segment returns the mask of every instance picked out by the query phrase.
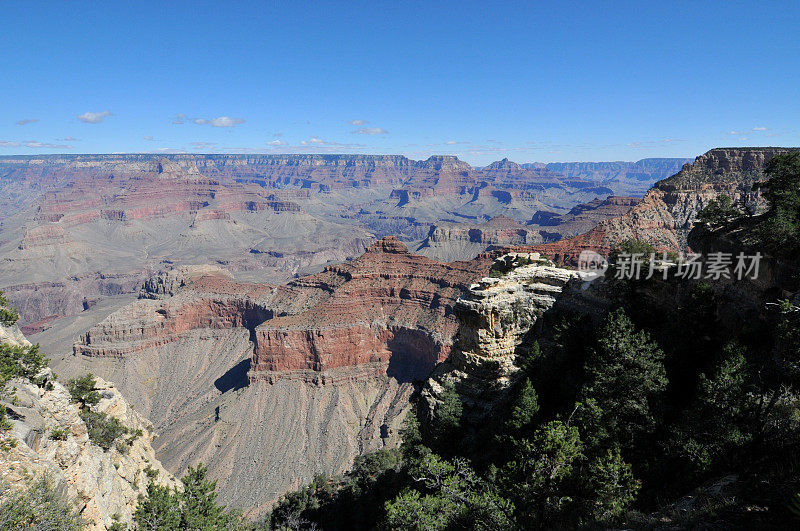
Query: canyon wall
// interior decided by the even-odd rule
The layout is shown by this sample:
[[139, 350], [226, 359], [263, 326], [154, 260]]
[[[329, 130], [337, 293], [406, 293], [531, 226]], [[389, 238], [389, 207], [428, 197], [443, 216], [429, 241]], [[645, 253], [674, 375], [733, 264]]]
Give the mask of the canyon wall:
[[682, 252], [688, 249], [687, 237], [693, 226], [698, 213], [719, 195], [726, 195], [741, 205], [745, 205], [753, 211], [763, 209], [763, 200], [758, 192], [752, 192], [752, 184], [765, 179], [764, 170], [767, 162], [777, 154], [788, 152], [797, 148], [717, 148], [696, 158], [693, 164], [687, 164], [675, 175], [656, 183], [640, 202], [624, 215], [601, 222], [593, 229], [574, 238], [537, 246], [536, 250], [561, 263], [577, 264], [578, 256], [583, 249], [592, 249], [606, 257], [613, 246], [631, 237], [646, 242], [661, 250]]
[[484, 255], [467, 262], [444, 263], [411, 253], [397, 238], [387, 237], [374, 243], [359, 258], [277, 286], [239, 282], [217, 267], [180, 268], [145, 281], [139, 299], [90, 328], [74, 345], [74, 357], [63, 361], [58, 371], [89, 371], [116, 380], [126, 394], [154, 422], [161, 435], [154, 444], [167, 468], [180, 474], [190, 463], [205, 462], [219, 482], [222, 501], [247, 509], [251, 515], [262, 514], [280, 494], [313, 478], [313, 474], [343, 472], [358, 454], [397, 444], [400, 426], [416, 382], [424, 380], [436, 364], [448, 357], [458, 322], [453, 308], [475, 279], [485, 275], [493, 261]]
[[[181, 155], [129, 154], [107, 155], [0, 156], [0, 205], [0, 259], [4, 264], [0, 286], [22, 311], [28, 332], [73, 328], [80, 314], [116, 295], [134, 295], [143, 281], [158, 272], [186, 265], [219, 264], [242, 280], [274, 283], [319, 270], [327, 264], [359, 256], [370, 242], [386, 235], [398, 235], [407, 242], [424, 239], [434, 225], [446, 219], [476, 225], [503, 214], [523, 223], [538, 211], [566, 214], [574, 205], [626, 189], [603, 186], [594, 180], [562, 175], [542, 167], [527, 168], [506, 160], [478, 169], [452, 156], [433, 156], [420, 162], [399, 156], [343, 155]], [[522, 230], [514, 234], [481, 237], [477, 244], [429, 255], [441, 259], [470, 259], [488, 245], [508, 243], [531, 244], [554, 239], [554, 230], [543, 241], [533, 232]], [[67, 340], [56, 345], [61, 352]]]
[[420, 409], [426, 419], [434, 418], [446, 385], [452, 385], [459, 394], [464, 407], [463, 418], [466, 422], [480, 422], [492, 415], [494, 408], [503, 404], [519, 370], [515, 363], [517, 351], [526, 336], [535, 330], [542, 315], [552, 308], [569, 283], [580, 283], [579, 272], [556, 267], [537, 253], [518, 253], [534, 263], [517, 267], [500, 277], [486, 277], [472, 285], [464, 297], [458, 300], [454, 310], [458, 318], [459, 326], [453, 350], [447, 360], [437, 366], [421, 391]]
[[[52, 481], [57, 492], [64, 494], [76, 502], [76, 509], [89, 523], [87, 530], [98, 531], [109, 529], [115, 524], [132, 525], [133, 515], [141, 495], [146, 494], [151, 475], [158, 485], [172, 486], [178, 484], [174, 476], [165, 470], [158, 459], [152, 446], [155, 435], [153, 425], [133, 408], [112, 383], [97, 378], [94, 389], [100, 394], [100, 402], [90, 407], [93, 411], [110, 415], [130, 430], [141, 430], [141, 434], [122, 446], [115, 445], [105, 450], [90, 440], [85, 423], [79, 414], [78, 404], [73, 403], [67, 389], [55, 379], [53, 372], [48, 368], [41, 373], [39, 382], [17, 378], [8, 383], [0, 401], [7, 411], [12, 427], [0, 435], [4, 442], [0, 447], [0, 481], [12, 491], [27, 488], [29, 482], [46, 476]], [[24, 346], [31, 346], [16, 326], [0, 326], [0, 342]], [[62, 430], [63, 436], [53, 436], [54, 430]]]

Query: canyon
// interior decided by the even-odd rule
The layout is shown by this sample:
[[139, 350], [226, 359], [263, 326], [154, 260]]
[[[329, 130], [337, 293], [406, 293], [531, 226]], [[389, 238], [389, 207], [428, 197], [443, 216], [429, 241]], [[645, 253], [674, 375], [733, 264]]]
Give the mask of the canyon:
[[[455, 383], [476, 419], [488, 413], [513, 380], [513, 356], [518, 345], [569, 286], [580, 284], [576, 272], [556, 266], [573, 263], [583, 248], [605, 252], [631, 236], [670, 250], [687, 250], [687, 235], [698, 211], [721, 192], [759, 207], [760, 199], [749, 186], [763, 177], [764, 163], [782, 149], [713, 150], [657, 184], [641, 199], [630, 195], [648, 179], [625, 164], [563, 167], [564, 175], [542, 165], [527, 168], [505, 160], [477, 170], [451, 156], [418, 161], [392, 156], [89, 156], [3, 159], [4, 187], [11, 178], [23, 183], [20, 199], [2, 218], [0, 253], [8, 267], [1, 281], [11, 300], [34, 316], [24, 324], [53, 356], [55, 369], [68, 377], [90, 371], [112, 381], [160, 433], [152, 445], [167, 470], [177, 474], [202, 461], [219, 482], [221, 500], [254, 516], [263, 514], [281, 494], [320, 475], [345, 471], [358, 454], [398, 444], [398, 430], [417, 388], [433, 415], [443, 383]], [[509, 252], [522, 253], [532, 262], [499, 279], [487, 277], [494, 261]], [[660, 177], [664, 164], [647, 167]]]
[[693, 164], [687, 164], [675, 175], [657, 182], [645, 195], [642, 200], [623, 215], [601, 221], [591, 230], [575, 237], [535, 246], [536, 250], [559, 263], [577, 265], [580, 252], [587, 249], [596, 251], [605, 257], [615, 245], [627, 239], [636, 239], [650, 244], [661, 251], [685, 252], [691, 249], [688, 238], [698, 213], [719, 195], [726, 195], [750, 214], [761, 213], [765, 207], [765, 201], [760, 192], [752, 190], [753, 183], [765, 180], [764, 170], [767, 162], [776, 155], [793, 151], [798, 148], [766, 148], [723, 148], [713, 149], [698, 157]]
[[163, 274], [145, 283], [137, 301], [115, 312], [80, 336], [74, 345], [74, 354], [54, 363], [61, 373], [92, 372], [115, 381], [143, 414], [152, 419], [160, 435], [154, 447], [169, 470], [181, 470], [201, 459], [220, 482], [221, 499], [256, 515], [265, 512], [281, 493], [311, 479], [315, 474], [345, 471], [356, 455], [398, 443], [398, 432], [416, 383], [424, 380], [436, 364], [447, 359], [458, 323], [452, 308], [474, 279], [487, 274], [493, 260], [484, 254], [470, 261], [445, 263], [409, 253], [405, 245], [394, 237], [386, 237], [370, 245], [361, 257], [278, 286], [240, 282], [218, 267], [189, 267]]
[[[241, 280], [279, 282], [361, 254], [370, 242], [387, 235], [396, 235], [416, 249], [443, 223], [481, 224], [500, 214], [525, 224], [541, 212], [551, 220], [578, 205], [613, 194], [624, 195], [639, 190], [609, 171], [592, 173], [588, 178], [557, 173], [542, 165], [524, 167], [506, 160], [476, 169], [452, 156], [434, 156], [420, 162], [399, 156], [335, 155], [102, 155], [0, 156], [0, 256], [4, 263], [0, 286], [21, 312], [27, 334], [53, 329], [44, 343], [64, 351], [71, 336], [85, 329], [78, 314], [97, 308], [98, 314], [81, 320], [96, 321], [133, 299], [141, 283], [156, 273], [183, 265], [210, 263], [225, 267]], [[484, 250], [480, 244], [459, 250], [461, 242], [441, 243], [426, 252], [435, 259], [467, 259]], [[573, 234], [573, 228], [563, 232], [551, 222], [544, 233], [538, 227], [523, 243], [538, 243]], [[662, 159], [652, 167], [651, 181], [683, 159]]]

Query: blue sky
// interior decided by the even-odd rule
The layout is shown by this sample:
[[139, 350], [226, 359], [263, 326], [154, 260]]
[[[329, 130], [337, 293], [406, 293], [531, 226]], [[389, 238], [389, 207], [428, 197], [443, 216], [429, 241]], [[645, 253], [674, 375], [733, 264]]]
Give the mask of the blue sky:
[[656, 156], [694, 156], [717, 146], [800, 145], [800, 3], [730, 2], [255, 2], [22, 2], [0, 4], [0, 154], [137, 152], [398, 153], [419, 159], [434, 154], [454, 154], [477, 165], [507, 157], [514, 161], [632, 160]]

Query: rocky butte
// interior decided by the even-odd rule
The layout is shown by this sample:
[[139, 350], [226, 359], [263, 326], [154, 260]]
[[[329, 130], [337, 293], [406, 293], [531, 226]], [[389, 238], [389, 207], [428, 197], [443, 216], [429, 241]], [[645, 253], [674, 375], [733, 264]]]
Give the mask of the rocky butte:
[[474, 280], [486, 274], [493, 260], [483, 255], [471, 261], [445, 263], [409, 253], [405, 245], [391, 236], [372, 244], [361, 257], [279, 286], [237, 282], [222, 270], [207, 267], [183, 268], [147, 281], [138, 301], [116, 312], [86, 332], [74, 345], [75, 358], [59, 370], [90, 370], [105, 377], [116, 378], [124, 392], [155, 424], [161, 435], [154, 445], [168, 468], [179, 471], [201, 459], [219, 480], [224, 501], [261, 513], [284, 491], [311, 479], [315, 474], [344, 471], [357, 454], [397, 443], [397, 433], [416, 381], [424, 380], [436, 364], [449, 356], [453, 337], [459, 325], [453, 307]]
[[[453, 385], [464, 405], [464, 421], [476, 423], [488, 418], [496, 406], [503, 403], [519, 369], [514, 363], [517, 349], [528, 334], [534, 331], [542, 315], [549, 311], [570, 282], [581, 281], [578, 272], [556, 267], [537, 253], [512, 253], [503, 257], [515, 264], [510, 271], [499, 278], [487, 277], [472, 285], [466, 295], [457, 301], [454, 309], [459, 321], [459, 327], [453, 351], [447, 360], [436, 367], [421, 393], [421, 408], [427, 418], [434, 416], [445, 384]], [[531, 264], [515, 265], [520, 257]]]

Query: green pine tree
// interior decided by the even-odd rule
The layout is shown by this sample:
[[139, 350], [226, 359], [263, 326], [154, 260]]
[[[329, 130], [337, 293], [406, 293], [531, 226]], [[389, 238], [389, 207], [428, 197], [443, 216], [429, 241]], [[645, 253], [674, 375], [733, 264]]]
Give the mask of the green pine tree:
[[734, 206], [730, 197], [726, 195], [719, 195], [716, 199], [712, 199], [707, 206], [698, 213], [697, 220], [700, 223], [711, 229], [715, 229], [721, 227], [730, 221], [740, 218], [744, 215]]
[[530, 379], [526, 379], [521, 388], [516, 399], [506, 422], [506, 427], [513, 431], [519, 431], [532, 423], [539, 410], [538, 399], [536, 391], [531, 383]]
[[134, 514], [134, 520], [139, 530], [156, 531], [165, 531], [177, 529], [181, 526], [181, 514], [180, 499], [173, 489], [165, 486], [160, 486], [151, 481], [148, 485], [146, 497], [140, 497], [139, 503]]
[[770, 179], [754, 186], [755, 189], [765, 189], [764, 195], [769, 203], [770, 208], [763, 223], [761, 223], [758, 229], [761, 240], [772, 252], [785, 256], [795, 256], [800, 249], [800, 153], [793, 152], [775, 156], [766, 164], [765, 173]]
[[617, 447], [596, 458], [589, 466], [587, 500], [589, 504], [589, 514], [594, 521], [608, 522], [621, 515], [632, 504], [641, 485], [634, 477], [630, 465], [623, 461], [620, 451]]
[[515, 505], [518, 520], [521, 525], [538, 527], [552, 525], [564, 516], [572, 500], [569, 494], [569, 484], [574, 480], [572, 476], [582, 458], [582, 444], [577, 428], [556, 420], [545, 425], [536, 432], [532, 438], [513, 441], [512, 459], [501, 468], [498, 474], [504, 493]]
[[431, 423], [431, 433], [434, 444], [437, 448], [445, 448], [457, 437], [457, 433], [461, 426], [461, 419], [463, 408], [459, 394], [455, 389], [454, 384], [448, 382], [443, 385], [443, 390], [439, 398], [440, 400]]
[[486, 482], [481, 480], [465, 460], [458, 458], [452, 461], [445, 460], [431, 452], [427, 452], [419, 463], [409, 471], [414, 484], [385, 504], [386, 514], [386, 528], [393, 529], [433, 530], [458, 529], [511, 529], [515, 527], [511, 518], [513, 507], [510, 502], [497, 494]]
[[664, 355], [656, 342], [652, 340], [646, 330], [637, 332], [622, 308], [609, 314], [600, 330], [596, 348], [590, 353], [585, 369], [587, 381], [583, 391], [584, 398], [594, 399], [602, 412], [601, 422], [612, 438], [624, 448], [632, 448], [639, 437], [653, 432], [657, 422], [655, 406], [666, 387], [667, 381], [663, 361]]
[[19, 314], [17, 310], [9, 305], [8, 299], [4, 296], [2, 291], [0, 291], [0, 323], [4, 326], [11, 326], [17, 323], [19, 319]]
[[186, 529], [197, 529], [210, 530], [225, 529], [229, 523], [230, 517], [225, 511], [225, 507], [217, 504], [216, 482], [206, 479], [208, 469], [200, 463], [197, 468], [189, 467], [188, 472], [181, 480], [184, 487], [182, 492], [178, 496], [182, 503], [181, 526]]

